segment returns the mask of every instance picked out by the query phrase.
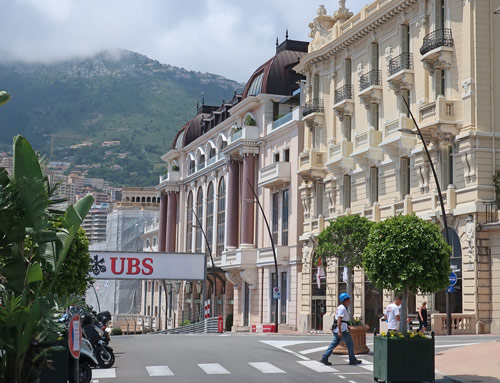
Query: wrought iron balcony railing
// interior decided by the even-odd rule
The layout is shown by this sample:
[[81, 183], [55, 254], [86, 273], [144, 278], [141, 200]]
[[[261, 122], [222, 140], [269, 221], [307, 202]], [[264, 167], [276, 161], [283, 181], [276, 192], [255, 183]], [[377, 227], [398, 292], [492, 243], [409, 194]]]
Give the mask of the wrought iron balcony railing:
[[432, 32], [425, 36], [423, 40], [423, 44], [420, 50], [421, 55], [424, 55], [430, 51], [436, 48], [444, 46], [450, 47], [454, 47], [454, 42], [451, 29], [443, 28], [444, 29], [439, 29]]
[[353, 89], [353, 85], [345, 85], [340, 88], [336, 90], [334, 95], [335, 103], [336, 104], [345, 100], [349, 99], [353, 99], [353, 95], [354, 93]]
[[315, 98], [305, 103], [304, 111], [303, 112], [303, 116], [305, 116], [311, 114], [311, 113], [324, 112], [324, 107], [323, 100], [319, 98]]
[[389, 72], [389, 76], [391, 76], [405, 69], [410, 70], [412, 69], [412, 60], [413, 62], [412, 54], [407, 52], [405, 52], [397, 56], [389, 61], [389, 66], [388, 68]]
[[374, 85], [380, 85], [381, 83], [381, 71], [379, 70], [372, 70], [365, 74], [360, 77], [360, 90], [362, 91]]

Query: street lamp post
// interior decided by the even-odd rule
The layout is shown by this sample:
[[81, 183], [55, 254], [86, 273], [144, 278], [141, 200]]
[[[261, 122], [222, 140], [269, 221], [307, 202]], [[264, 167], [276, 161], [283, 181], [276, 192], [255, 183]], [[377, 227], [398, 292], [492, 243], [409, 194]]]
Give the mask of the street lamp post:
[[[440, 185], [436, 171], [431, 157], [424, 138], [420, 129], [411, 111], [407, 100], [403, 96], [402, 98], [413, 121], [416, 128], [417, 132], [409, 129], [399, 129], [400, 132], [405, 133], [413, 134], [419, 136], [421, 140], [433, 174], [437, 190], [442, 213], [444, 230], [447, 243], [451, 246], [450, 242], [447, 222], [447, 218], [442, 195]], [[446, 295], [446, 311], [447, 335], [452, 335], [451, 324], [451, 316], [450, 297], [450, 293], [447, 288]]]
[[[262, 206], [254, 189], [251, 184], [249, 180], [247, 179], [248, 184], [255, 198], [254, 200], [246, 200], [245, 202], [257, 203], [259, 207], [265, 222], [267, 228], [271, 243], [273, 253], [275, 269], [276, 286], [278, 286], [278, 266], [276, 253], [275, 246], [271, 230], [267, 219]], [[278, 333], [278, 299], [275, 299], [275, 332]]]
[[216, 285], [216, 271], [212, 254], [211, 247], [205, 232], [199, 219], [193, 208], [193, 214], [194, 214], [199, 227], [204, 237], [208, 251], [211, 261], [213, 274], [214, 284], [214, 302], [212, 302], [213, 308], [211, 311], [212, 313], [212, 317], [216, 316], [215, 315], [215, 311], [217, 306], [216, 299], [216, 292], [217, 294]]

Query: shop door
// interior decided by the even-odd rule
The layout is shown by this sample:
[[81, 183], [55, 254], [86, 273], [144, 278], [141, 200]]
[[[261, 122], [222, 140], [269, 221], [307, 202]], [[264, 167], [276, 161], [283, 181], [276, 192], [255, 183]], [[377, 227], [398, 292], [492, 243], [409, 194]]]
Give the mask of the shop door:
[[323, 317], [326, 311], [326, 300], [322, 299], [313, 299], [312, 302], [312, 329], [322, 331], [323, 329]]

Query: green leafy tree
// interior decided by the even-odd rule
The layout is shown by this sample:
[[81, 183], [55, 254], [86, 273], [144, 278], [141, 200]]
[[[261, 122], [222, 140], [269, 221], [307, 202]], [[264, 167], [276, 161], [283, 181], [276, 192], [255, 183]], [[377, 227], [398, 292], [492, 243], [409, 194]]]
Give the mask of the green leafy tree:
[[414, 215], [399, 215], [377, 223], [372, 227], [368, 240], [368, 244], [363, 255], [363, 265], [366, 277], [377, 287], [403, 293], [403, 299], [400, 326], [400, 331], [407, 333], [408, 293], [416, 294], [421, 293], [426, 294], [433, 293], [447, 287], [450, 270], [449, 263], [449, 255], [452, 249], [446, 242], [438, 227], [435, 223], [426, 221]]
[[[0, 289], [0, 299], [3, 303], [0, 309], [0, 382], [20, 383], [36, 381], [40, 370], [47, 362], [47, 355], [54, 347], [46, 345], [56, 341], [63, 329], [56, 319], [65, 308], [78, 302], [78, 298], [69, 296], [61, 297], [54, 293], [54, 288], [75, 235], [93, 203], [93, 196], [86, 196], [62, 212], [52, 209], [56, 201], [52, 200], [53, 192], [47, 178], [43, 174], [38, 157], [27, 140], [21, 136], [15, 136], [13, 148], [14, 158], [13, 174], [11, 178], [5, 170], [0, 168], [0, 210], [2, 215], [0, 221], [0, 278], [2, 285]], [[43, 276], [50, 272], [54, 276], [49, 279]]]
[[[90, 266], [89, 241], [84, 230], [80, 227], [77, 232], [66, 257], [60, 272], [56, 279], [52, 292], [61, 296], [74, 295], [83, 297], [87, 289], [91, 286], [93, 279], [88, 272]], [[44, 277], [51, 281], [54, 277], [54, 273], [47, 273]]]
[[[362, 265], [362, 255], [368, 240], [370, 229], [373, 223], [366, 218], [358, 215], [347, 215], [330, 222], [330, 225], [322, 231], [318, 237], [318, 243], [316, 249], [316, 255], [322, 259], [322, 263], [326, 264], [327, 260], [332, 257], [336, 257], [341, 265], [347, 268], [347, 293], [353, 298], [353, 290], [352, 271], [354, 267], [358, 267]], [[349, 310], [351, 314], [353, 305], [349, 305]]]

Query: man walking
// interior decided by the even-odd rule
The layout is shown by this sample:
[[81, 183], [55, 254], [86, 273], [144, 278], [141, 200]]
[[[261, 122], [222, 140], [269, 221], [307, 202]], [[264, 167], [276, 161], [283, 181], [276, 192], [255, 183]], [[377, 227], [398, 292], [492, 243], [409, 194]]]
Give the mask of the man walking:
[[388, 331], [399, 331], [400, 315], [400, 309], [402, 301], [402, 297], [398, 295], [394, 301], [394, 302], [388, 305], [385, 312], [384, 318], [387, 322], [388, 327]]
[[339, 299], [341, 303], [337, 308], [335, 316], [335, 321], [333, 327], [333, 333], [334, 337], [332, 342], [322, 356], [320, 362], [326, 365], [331, 365], [333, 364], [327, 360], [333, 351], [343, 339], [348, 349], [349, 357], [349, 365], [356, 365], [363, 362], [355, 358], [353, 341], [348, 328], [348, 322], [349, 316], [347, 308], [351, 304], [350, 297], [347, 293], [344, 292], [340, 294]]

